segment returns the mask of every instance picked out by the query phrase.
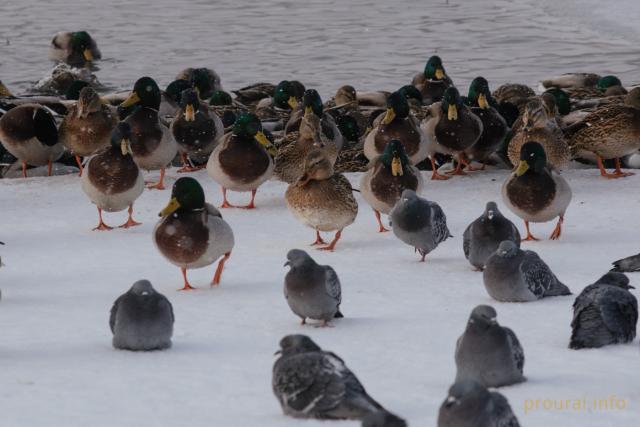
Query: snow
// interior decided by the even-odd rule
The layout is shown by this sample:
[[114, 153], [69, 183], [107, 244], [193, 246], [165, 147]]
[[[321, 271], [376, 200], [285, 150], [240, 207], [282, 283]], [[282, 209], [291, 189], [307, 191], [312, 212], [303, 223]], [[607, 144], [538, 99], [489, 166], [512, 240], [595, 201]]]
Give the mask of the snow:
[[[316, 421], [303, 422], [285, 417], [271, 391], [271, 370], [279, 340], [286, 334], [303, 333], [343, 358], [375, 399], [416, 426], [432, 426], [455, 374], [454, 346], [474, 305], [491, 304], [498, 310], [498, 322], [515, 330], [525, 350], [527, 383], [499, 389], [508, 399], [523, 426], [634, 426], [640, 415], [639, 342], [594, 350], [568, 350], [573, 297], [558, 297], [525, 304], [499, 303], [488, 298], [480, 273], [474, 272], [462, 254], [462, 234], [468, 223], [481, 214], [487, 201], [496, 200], [502, 211], [522, 229], [522, 224], [503, 205], [498, 194], [507, 172], [493, 170], [441, 182], [427, 181], [422, 195], [441, 204], [453, 235], [419, 264], [419, 256], [389, 233], [378, 234], [373, 214], [357, 193], [360, 209], [356, 222], [345, 230], [334, 254], [308, 249], [317, 262], [333, 265], [342, 282], [344, 319], [336, 320], [334, 329], [302, 326], [286, 305], [282, 292], [285, 256], [290, 248], [306, 248], [315, 238], [313, 231], [298, 223], [288, 211], [283, 198], [285, 184], [270, 181], [258, 190], [257, 210], [222, 210], [234, 231], [237, 243], [217, 289], [208, 288], [215, 266], [189, 272], [197, 291], [179, 293], [180, 271], [165, 260], [154, 247], [150, 234], [169, 196], [169, 191], [146, 191], [136, 202], [134, 218], [144, 225], [127, 230], [90, 231], [97, 223], [97, 212], [81, 190], [78, 176], [0, 180], [0, 239], [6, 243], [0, 250], [5, 267], [1, 268], [0, 411], [3, 426], [132, 426], [147, 425], [170, 426], [325, 426], [330, 424]], [[638, 252], [637, 230], [640, 176], [611, 181], [600, 178], [595, 169], [565, 171], [574, 195], [560, 240], [524, 243], [523, 247], [537, 251], [564, 283], [577, 293], [609, 269], [612, 261]], [[173, 349], [161, 352], [137, 353], [113, 350], [107, 316], [114, 300], [140, 278], [146, 278], [173, 302], [176, 318]], [[595, 410], [543, 410], [543, 400], [610, 399], [627, 404], [625, 409]], [[194, 174], [204, 186], [209, 202], [220, 205], [222, 194], [205, 172]], [[555, 223], [533, 225], [534, 235], [547, 238]], [[109, 226], [125, 222], [126, 212], [104, 215]], [[231, 193], [231, 203], [248, 201], [249, 194]], [[173, 169], [168, 175], [170, 186], [177, 176]], [[356, 186], [360, 174], [347, 175]], [[525, 411], [525, 404], [534, 407], [537, 398], [539, 409]], [[357, 421], [335, 424], [357, 427]]]

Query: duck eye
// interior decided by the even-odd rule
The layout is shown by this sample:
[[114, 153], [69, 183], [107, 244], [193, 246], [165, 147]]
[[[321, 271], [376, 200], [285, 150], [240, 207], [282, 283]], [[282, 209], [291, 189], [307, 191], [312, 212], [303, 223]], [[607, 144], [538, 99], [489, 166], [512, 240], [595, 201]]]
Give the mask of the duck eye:
[[151, 86], [146, 86], [145, 90], [148, 92], [151, 92], [152, 90]]
[[534, 157], [534, 153], [532, 153], [531, 152], [530, 157]]

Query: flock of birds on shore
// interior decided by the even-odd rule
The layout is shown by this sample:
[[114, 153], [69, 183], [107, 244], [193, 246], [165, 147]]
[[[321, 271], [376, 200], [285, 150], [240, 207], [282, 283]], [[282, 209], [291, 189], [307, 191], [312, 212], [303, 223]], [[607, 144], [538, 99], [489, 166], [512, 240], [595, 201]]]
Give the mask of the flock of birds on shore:
[[[333, 251], [345, 228], [354, 222], [359, 209], [353, 191], [358, 191], [374, 211], [380, 232], [387, 232], [380, 215], [388, 215], [393, 235], [425, 257], [450, 236], [444, 212], [437, 203], [420, 197], [424, 183], [420, 169], [430, 169], [432, 180], [444, 180], [501, 162], [514, 166], [501, 188], [504, 204], [526, 224], [525, 239], [492, 200], [463, 233], [463, 251], [472, 266], [481, 272], [488, 295], [500, 302], [525, 302], [572, 293], [535, 252], [520, 249], [521, 241], [534, 240], [529, 224], [558, 220], [550, 239], [558, 239], [572, 195], [569, 185], [559, 172], [572, 159], [596, 163], [603, 178], [620, 178], [632, 174], [621, 169], [621, 159], [640, 150], [640, 87], [627, 91], [617, 77], [572, 73], [541, 82], [548, 89], [539, 97], [526, 85], [508, 84], [491, 93], [486, 78], [473, 79], [466, 98], [459, 94], [438, 56], [430, 57], [423, 72], [396, 92], [357, 93], [352, 86], [341, 86], [332, 100], [323, 104], [318, 92], [295, 81], [283, 81], [276, 85], [260, 83], [235, 91], [235, 99], [222, 89], [219, 76], [210, 68], [186, 68], [163, 92], [151, 77], [138, 78], [130, 92], [99, 96], [91, 66], [102, 57], [96, 43], [87, 32], [58, 33], [51, 43], [50, 58], [59, 61], [49, 87], [66, 94], [60, 97], [16, 97], [0, 82], [0, 141], [27, 178], [30, 166], [47, 166], [50, 176], [55, 162], [64, 157], [78, 164], [82, 189], [99, 212], [98, 230], [112, 230], [104, 221], [103, 212], [129, 211], [123, 229], [139, 225], [133, 218], [133, 205], [146, 188], [142, 170], [161, 171], [159, 182], [146, 184], [147, 188], [164, 190], [164, 170], [176, 161], [184, 174], [204, 168], [223, 191], [222, 208], [234, 208], [227, 199], [227, 191], [252, 193], [246, 209], [254, 209], [257, 189], [271, 177], [289, 183], [284, 198], [294, 218], [314, 230], [318, 249]], [[485, 305], [474, 308], [455, 350], [457, 377], [439, 411], [439, 426], [519, 426], [504, 395], [487, 389], [524, 382], [524, 352], [513, 330], [499, 325], [495, 308]], [[361, 419], [366, 427], [399, 427], [407, 424], [370, 397], [339, 356], [324, 350], [305, 335], [283, 337], [273, 371], [273, 390], [285, 413], [296, 418]], [[206, 202], [201, 184], [193, 177], [182, 177], [174, 182], [169, 200], [152, 234], [159, 252], [182, 271], [185, 290], [192, 289], [186, 271], [218, 263], [211, 285], [220, 284], [223, 268], [234, 247], [233, 229], [217, 208]], [[639, 255], [615, 262], [614, 269], [583, 290], [575, 300], [570, 348], [577, 349], [631, 342], [635, 338], [638, 309], [626, 272], [640, 270]], [[157, 350], [171, 347], [174, 316], [170, 301], [142, 279], [114, 302], [110, 318], [114, 347], [129, 350]], [[317, 264], [305, 250], [293, 249], [286, 254], [289, 270], [283, 284], [288, 305], [303, 324], [310, 318], [325, 326], [341, 316], [341, 283], [333, 267]], [[339, 171], [364, 171], [358, 190]], [[327, 245], [320, 233], [336, 232]], [[613, 162], [614, 172], [606, 172], [606, 161]]]

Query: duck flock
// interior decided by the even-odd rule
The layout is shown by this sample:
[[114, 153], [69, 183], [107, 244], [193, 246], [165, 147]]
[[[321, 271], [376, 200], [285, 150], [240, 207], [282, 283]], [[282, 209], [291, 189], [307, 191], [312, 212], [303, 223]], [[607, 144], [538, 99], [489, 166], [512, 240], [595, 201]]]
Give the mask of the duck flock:
[[[122, 229], [136, 226], [134, 203], [146, 189], [164, 190], [165, 169], [174, 166], [184, 175], [202, 169], [223, 189], [219, 208], [207, 203], [201, 182], [187, 175], [176, 180], [152, 236], [158, 251], [182, 272], [184, 292], [193, 289], [186, 272], [218, 263], [210, 286], [217, 286], [235, 245], [233, 228], [220, 211], [237, 207], [228, 202], [227, 191], [252, 193], [244, 209], [256, 209], [256, 191], [271, 178], [288, 183], [283, 201], [295, 219], [313, 230], [317, 249], [333, 252], [346, 229], [355, 221], [359, 208], [354, 192], [358, 190], [375, 215], [379, 232], [389, 232], [419, 253], [421, 262], [451, 235], [443, 209], [436, 202], [421, 197], [426, 180], [447, 180], [459, 175], [481, 174], [487, 166], [506, 169], [501, 195], [504, 205], [524, 222], [526, 236], [488, 199], [482, 215], [471, 221], [463, 234], [463, 253], [473, 268], [481, 272], [488, 296], [500, 302], [526, 302], [572, 294], [537, 253], [521, 249], [521, 242], [535, 240], [530, 223], [557, 222], [550, 239], [559, 239], [573, 192], [561, 173], [571, 161], [597, 165], [592, 179], [613, 179], [633, 175], [621, 167], [640, 147], [640, 88], [625, 89], [617, 77], [575, 73], [541, 81], [544, 91], [540, 96], [524, 84], [506, 84], [491, 92], [486, 78], [476, 77], [463, 97], [436, 55], [428, 59], [424, 71], [397, 91], [360, 93], [348, 85], [338, 88], [334, 98], [324, 104], [318, 92], [296, 81], [254, 84], [228, 94], [215, 71], [205, 68], [185, 68], [163, 92], [152, 77], [140, 77], [126, 93], [104, 93], [93, 71], [102, 54], [87, 31], [55, 34], [49, 54], [57, 63], [45, 94], [15, 96], [0, 82], [0, 139], [6, 179], [13, 171], [27, 178], [38, 167], [46, 167], [49, 176], [64, 163], [80, 174], [78, 186], [98, 209], [97, 231], [110, 231], [102, 212], [129, 211]], [[514, 427], [520, 425], [504, 395], [490, 389], [525, 382], [525, 352], [513, 330], [498, 324], [496, 309], [488, 305], [474, 307], [455, 349], [456, 378], [439, 410], [438, 427]], [[307, 336], [298, 334], [282, 337], [273, 371], [273, 391], [285, 415], [302, 418], [359, 419], [366, 427], [399, 427], [407, 424], [371, 397], [339, 356], [324, 350]], [[567, 343], [571, 350], [631, 342], [635, 337], [639, 308], [626, 273], [640, 270], [639, 255], [614, 262], [613, 268], [576, 296]], [[115, 348], [137, 352], [171, 348], [174, 317], [172, 304], [146, 280], [140, 280], [114, 302], [109, 322]], [[293, 249], [286, 254], [285, 298], [294, 315], [304, 324], [339, 328], [341, 289], [339, 274], [330, 266], [317, 264], [308, 251]], [[357, 190], [341, 172], [363, 172]], [[144, 171], [161, 171], [158, 182], [144, 182]]]

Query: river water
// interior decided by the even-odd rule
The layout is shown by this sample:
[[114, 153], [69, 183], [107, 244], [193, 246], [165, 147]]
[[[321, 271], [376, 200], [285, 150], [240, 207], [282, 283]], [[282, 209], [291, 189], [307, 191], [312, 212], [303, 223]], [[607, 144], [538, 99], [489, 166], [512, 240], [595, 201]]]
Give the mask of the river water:
[[56, 31], [86, 29], [94, 36], [103, 54], [97, 75], [100, 81], [111, 89], [128, 89], [139, 76], [151, 75], [164, 87], [181, 68], [207, 66], [217, 70], [226, 89], [234, 89], [252, 82], [297, 79], [328, 97], [342, 84], [352, 84], [359, 90], [393, 90], [410, 81], [413, 74], [422, 69], [427, 58], [436, 52], [443, 58], [447, 72], [464, 91], [470, 80], [479, 74], [488, 78], [493, 87], [506, 82], [518, 82], [534, 85], [544, 77], [570, 71], [585, 71], [618, 75], [626, 85], [640, 83], [640, 0], [597, 1], [453, 0], [386, 0], [306, 0], [263, 0], [258, 3], [234, 0], [209, 1], [203, 0], [174, 1], [160, 0], [22, 0], [18, 1], [0, 0], [0, 78], [14, 92], [24, 92], [53, 67], [47, 58], [48, 44]]

